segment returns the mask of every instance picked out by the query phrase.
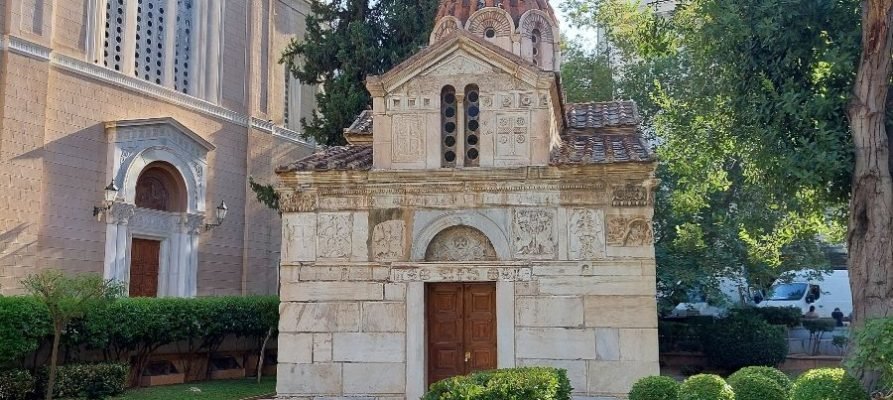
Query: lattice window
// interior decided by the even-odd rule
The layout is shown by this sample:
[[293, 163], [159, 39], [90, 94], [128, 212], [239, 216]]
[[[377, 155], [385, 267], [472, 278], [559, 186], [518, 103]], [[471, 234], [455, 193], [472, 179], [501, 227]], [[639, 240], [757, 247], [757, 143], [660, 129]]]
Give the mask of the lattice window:
[[120, 72], [123, 68], [123, 54], [122, 50], [124, 45], [124, 24], [126, 13], [125, 0], [108, 0], [105, 12], [105, 26], [103, 42], [104, 51], [103, 64], [107, 67]]
[[465, 90], [465, 139], [465, 155], [464, 166], [479, 166], [479, 142], [480, 114], [480, 103], [479, 90], [477, 85], [468, 85]]
[[165, 0], [137, 0], [136, 35], [134, 67], [134, 75], [151, 82], [161, 84], [163, 80], [164, 63], [165, 21], [167, 17], [165, 7]]
[[532, 54], [532, 60], [535, 65], [540, 66], [540, 56], [542, 44], [542, 35], [539, 29], [535, 29], [531, 32]]
[[284, 68], [285, 75], [284, 78], [284, 105], [283, 124], [288, 126], [290, 116], [290, 112], [291, 82], [292, 76], [289, 69], [287, 65]]
[[457, 101], [455, 90], [452, 86], [447, 86], [442, 89], [441, 100], [442, 134], [442, 167], [447, 168], [451, 168], [456, 166], [457, 152]]
[[193, 8], [193, 0], [177, 0], [177, 28], [174, 73], [174, 89], [184, 93], [188, 93], [190, 85], [190, 67], [191, 61], [193, 22], [194, 17]]

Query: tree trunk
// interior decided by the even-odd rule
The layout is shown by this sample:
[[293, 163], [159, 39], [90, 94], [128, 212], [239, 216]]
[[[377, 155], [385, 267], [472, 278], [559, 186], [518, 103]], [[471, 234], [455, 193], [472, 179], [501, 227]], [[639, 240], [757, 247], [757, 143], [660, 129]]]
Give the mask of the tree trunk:
[[[893, 20], [893, 0], [862, 0], [862, 51], [852, 99], [848, 112], [855, 149], [855, 160], [848, 232], [849, 270], [853, 299], [853, 325], [860, 328], [869, 319], [893, 316], [893, 182], [891, 178], [889, 141], [885, 126], [888, 85], [891, 74], [891, 55], [893, 51], [893, 40], [891, 36]], [[877, 371], [855, 371], [862, 379], [863, 385], [870, 390], [876, 389], [877, 381]]]
[[56, 323], [54, 327], [54, 336], [52, 346], [48, 377], [47, 387], [45, 396], [45, 400], [52, 400], [55, 385], [58, 353], [61, 338], [62, 324]]
[[267, 333], [261, 344], [259, 354], [259, 358], [257, 364], [257, 369], [256, 380], [258, 384], [261, 382], [262, 375], [262, 371], [264, 359], [265, 351], [268, 342], [272, 335], [274, 328], [271, 327], [267, 332]]

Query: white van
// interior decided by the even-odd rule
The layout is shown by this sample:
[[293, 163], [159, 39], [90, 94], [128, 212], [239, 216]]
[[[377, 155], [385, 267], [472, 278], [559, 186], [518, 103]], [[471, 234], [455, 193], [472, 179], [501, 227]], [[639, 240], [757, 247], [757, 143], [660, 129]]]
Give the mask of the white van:
[[719, 279], [719, 290], [722, 297], [713, 303], [708, 302], [705, 295], [696, 290], [691, 292], [687, 301], [679, 304], [671, 311], [670, 316], [675, 317], [698, 316], [707, 316], [720, 317], [726, 315], [730, 307], [739, 307], [752, 304], [753, 297], [745, 279], [739, 273], [731, 277], [723, 277]]
[[849, 317], [853, 310], [851, 289], [847, 270], [836, 270], [822, 273], [806, 270], [787, 273], [775, 282], [765, 297], [756, 306], [761, 307], [798, 307], [804, 314], [809, 311], [810, 306], [815, 306], [817, 312], [821, 318], [831, 318], [831, 313], [838, 307], [843, 313], [845, 317]]

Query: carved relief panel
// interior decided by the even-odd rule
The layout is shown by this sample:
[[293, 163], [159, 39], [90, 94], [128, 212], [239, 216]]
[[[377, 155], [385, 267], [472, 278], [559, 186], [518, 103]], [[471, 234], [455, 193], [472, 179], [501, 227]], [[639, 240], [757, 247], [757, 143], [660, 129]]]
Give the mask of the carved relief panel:
[[312, 213], [289, 213], [283, 215], [282, 261], [286, 263], [291, 262], [314, 261], [316, 258], [316, 244], [317, 216]]
[[497, 159], [524, 159], [529, 158], [530, 151], [529, 128], [529, 112], [504, 112], [496, 114], [495, 133], [495, 154]]
[[351, 242], [353, 223], [352, 213], [320, 213], [318, 219], [318, 231], [317, 235], [318, 251], [319, 258], [349, 258], [352, 251]]
[[417, 114], [399, 114], [392, 117], [392, 161], [396, 163], [408, 163], [425, 161], [425, 145], [426, 125], [424, 116]]
[[568, 225], [568, 243], [569, 259], [574, 260], [592, 260], [606, 258], [605, 241], [604, 214], [602, 210], [582, 209], [569, 210]]
[[516, 209], [513, 214], [512, 229], [515, 255], [522, 258], [550, 259], [556, 257], [557, 237], [555, 230], [555, 211], [544, 209]]
[[405, 252], [404, 247], [404, 242], [405, 222], [401, 220], [391, 220], [379, 224], [373, 229], [372, 238], [372, 255], [374, 260], [379, 261], [396, 261], [404, 259]]
[[448, 228], [439, 233], [433, 238], [428, 246], [425, 257], [425, 261], [497, 261], [497, 256], [494, 248], [488, 237], [476, 229], [466, 226], [457, 226]]
[[611, 246], [631, 247], [652, 245], [654, 242], [652, 226], [652, 221], [643, 216], [634, 216], [630, 217], [620, 216], [613, 216], [608, 219], [607, 228], [607, 244]]

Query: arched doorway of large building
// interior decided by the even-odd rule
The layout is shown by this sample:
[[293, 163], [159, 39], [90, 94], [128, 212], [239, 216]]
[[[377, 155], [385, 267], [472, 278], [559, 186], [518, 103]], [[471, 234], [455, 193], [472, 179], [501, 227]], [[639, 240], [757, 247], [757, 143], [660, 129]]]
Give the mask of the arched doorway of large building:
[[[174, 166], [166, 162], [156, 161], [147, 165], [140, 174], [136, 182], [134, 203], [137, 209], [153, 210], [168, 213], [181, 213], [187, 211], [187, 189], [183, 178]], [[162, 248], [165, 241], [159, 237], [143, 236], [136, 234], [131, 239], [131, 253], [130, 260], [128, 292], [131, 297], [156, 297], [159, 293], [160, 268], [162, 263]]]

